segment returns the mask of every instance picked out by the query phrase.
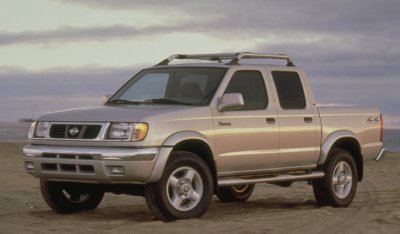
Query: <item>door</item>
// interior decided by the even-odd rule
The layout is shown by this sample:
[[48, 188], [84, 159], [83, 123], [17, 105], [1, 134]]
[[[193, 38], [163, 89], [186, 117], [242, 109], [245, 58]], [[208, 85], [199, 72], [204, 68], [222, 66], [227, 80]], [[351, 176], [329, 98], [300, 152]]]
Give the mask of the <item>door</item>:
[[318, 151], [317, 147], [318, 131], [320, 123], [319, 117], [311, 98], [310, 95], [306, 95], [305, 88], [303, 85], [306, 81], [301, 79], [300, 75], [294, 71], [273, 71], [271, 72], [278, 99], [276, 109], [279, 121], [280, 132], [279, 139], [279, 155], [278, 168], [288, 167], [307, 166], [315, 164], [316, 152]]
[[215, 152], [218, 170], [221, 175], [229, 175], [229, 173], [241, 172], [245, 173], [250, 171], [271, 168], [276, 165], [278, 157], [278, 137], [279, 131], [275, 124], [276, 114], [273, 105], [270, 101], [262, 72], [257, 70], [241, 70], [234, 72], [223, 93], [241, 93], [245, 105], [238, 109], [220, 112], [215, 105], [213, 108], [215, 135]]

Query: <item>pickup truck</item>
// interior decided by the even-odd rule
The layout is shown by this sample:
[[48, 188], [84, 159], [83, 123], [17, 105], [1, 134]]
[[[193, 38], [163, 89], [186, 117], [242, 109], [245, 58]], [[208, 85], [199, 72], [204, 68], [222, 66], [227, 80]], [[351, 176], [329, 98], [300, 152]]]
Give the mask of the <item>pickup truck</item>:
[[[165, 221], [201, 217], [206, 211], [214, 194], [222, 202], [244, 202], [250, 197], [257, 183], [269, 183], [282, 186], [289, 186], [296, 181], [306, 181], [312, 186], [317, 204], [321, 206], [348, 207], [356, 195], [357, 183], [363, 181], [363, 161], [375, 159], [382, 151], [383, 118], [378, 108], [317, 107], [310, 83], [304, 71], [294, 65], [289, 55], [253, 53], [225, 53], [221, 54], [182, 54], [174, 55], [149, 68], [140, 71], [100, 106], [82, 108], [51, 113], [39, 117], [30, 129], [28, 144], [23, 148], [25, 171], [39, 179], [42, 196], [50, 208], [59, 213], [69, 213], [93, 209], [98, 206], [106, 192], [144, 196], [150, 211], [159, 219]], [[284, 61], [284, 65], [269, 65], [264, 61]], [[181, 64], [175, 60], [186, 60]], [[195, 64], [187, 60], [198, 60]]]

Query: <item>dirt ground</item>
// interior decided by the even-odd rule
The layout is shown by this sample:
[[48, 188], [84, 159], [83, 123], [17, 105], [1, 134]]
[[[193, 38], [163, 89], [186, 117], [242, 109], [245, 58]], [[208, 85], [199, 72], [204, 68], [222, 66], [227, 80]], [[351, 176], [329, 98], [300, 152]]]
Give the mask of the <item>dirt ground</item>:
[[119, 195], [107, 194], [97, 210], [73, 214], [62, 215], [52, 212], [45, 204], [40, 194], [39, 181], [26, 173], [23, 169], [21, 143], [0, 143], [0, 233], [147, 233], [324, 233], [400, 233], [400, 154], [389, 154], [381, 161], [377, 162], [373, 161], [366, 163], [364, 181], [359, 184], [355, 199], [350, 207], [344, 208], [318, 207], [313, 196], [312, 188], [304, 182], [295, 183], [289, 189], [266, 184], [258, 184], [253, 195], [247, 202], [226, 204], [219, 202], [215, 197], [207, 213], [201, 219], [183, 220], [167, 223], [155, 220], [147, 208], [144, 198]]

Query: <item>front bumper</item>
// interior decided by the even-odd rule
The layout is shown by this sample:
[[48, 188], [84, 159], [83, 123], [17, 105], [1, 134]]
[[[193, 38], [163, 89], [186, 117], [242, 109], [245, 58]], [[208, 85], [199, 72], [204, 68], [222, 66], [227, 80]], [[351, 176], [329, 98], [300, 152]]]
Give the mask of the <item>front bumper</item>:
[[59, 181], [70, 181], [96, 183], [110, 184], [121, 183], [139, 183], [143, 184], [154, 180], [154, 173], [159, 175], [158, 171], [153, 173], [157, 160], [167, 158], [171, 150], [170, 148], [157, 147], [151, 148], [123, 148], [101, 147], [56, 146], [48, 145], [34, 145], [30, 144], [25, 146], [23, 149], [25, 168], [28, 173], [38, 178]]

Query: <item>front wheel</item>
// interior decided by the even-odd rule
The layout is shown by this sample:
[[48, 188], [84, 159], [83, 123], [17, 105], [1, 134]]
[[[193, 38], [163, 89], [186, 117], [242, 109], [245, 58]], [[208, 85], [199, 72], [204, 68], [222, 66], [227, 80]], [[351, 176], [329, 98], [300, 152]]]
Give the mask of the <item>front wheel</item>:
[[243, 202], [247, 200], [250, 197], [254, 190], [255, 186], [255, 184], [247, 184], [243, 185], [239, 185], [224, 187], [219, 187], [218, 190], [217, 195], [218, 199], [222, 202]]
[[334, 207], [346, 207], [350, 205], [354, 198], [357, 188], [358, 176], [356, 164], [353, 158], [350, 153], [344, 150], [338, 149], [334, 149], [329, 155], [328, 160], [324, 166], [325, 177], [322, 179], [313, 181], [313, 188], [315, 197], [319, 205], [330, 205]]
[[155, 183], [147, 185], [145, 192], [146, 202], [151, 212], [159, 219], [166, 221], [172, 221], [178, 219], [186, 219], [200, 217], [205, 213], [210, 203], [213, 193], [213, 178], [207, 165], [195, 154], [188, 152], [179, 151], [172, 154], [168, 162], [161, 179]]
[[71, 213], [86, 210], [92, 210], [96, 208], [100, 203], [104, 195], [104, 190], [100, 186], [92, 184], [83, 184], [75, 183], [57, 182], [49, 181], [42, 179], [40, 181], [40, 186], [42, 195], [45, 201], [51, 209], [58, 213]]

